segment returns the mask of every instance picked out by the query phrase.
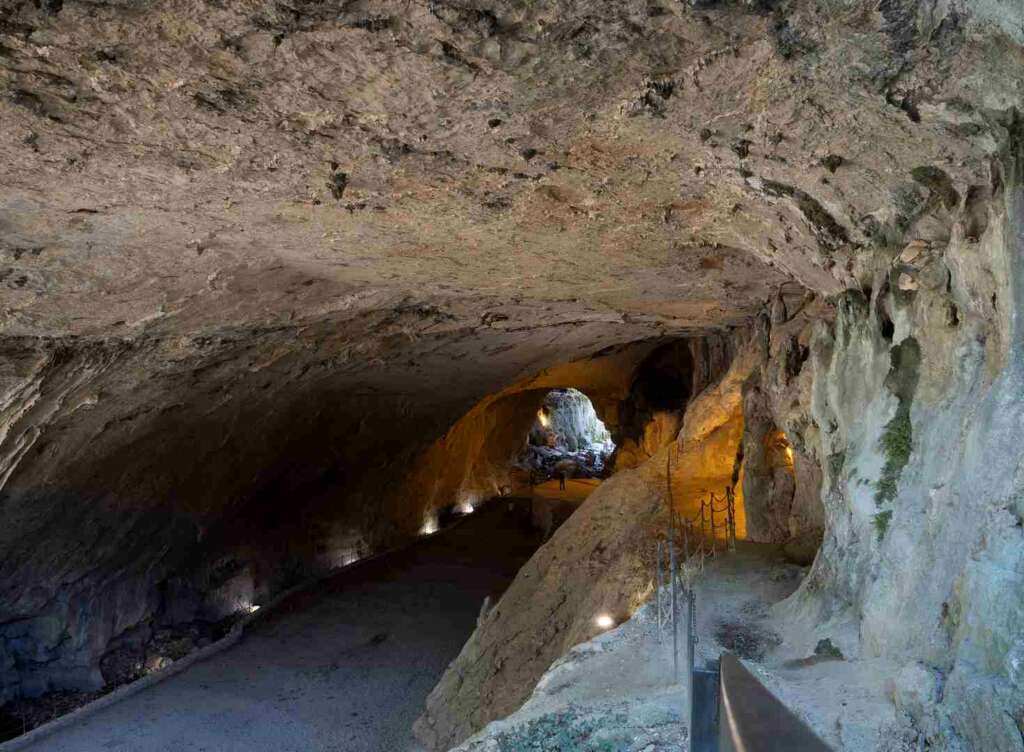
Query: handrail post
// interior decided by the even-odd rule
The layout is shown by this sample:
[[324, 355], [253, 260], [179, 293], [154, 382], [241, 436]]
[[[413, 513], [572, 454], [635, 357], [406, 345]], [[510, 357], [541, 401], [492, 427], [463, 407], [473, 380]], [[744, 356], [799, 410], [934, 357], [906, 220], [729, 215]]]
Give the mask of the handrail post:
[[673, 660], [673, 683], [678, 685], [679, 677], [678, 654], [677, 583], [676, 560], [675, 550], [673, 542], [669, 540], [669, 560], [670, 572], [669, 576], [671, 592], [671, 608], [672, 628], [673, 642], [672, 640]]
[[663, 609], [662, 605], [663, 597], [662, 547], [662, 542], [660, 539], [656, 545], [656, 606], [658, 626], [658, 639], [659, 643], [663, 643]]
[[697, 640], [695, 632], [695, 593], [691, 582], [691, 586], [687, 592], [687, 619], [686, 630], [688, 693], [687, 724], [690, 736], [690, 749], [693, 750], [693, 732], [695, 689], [694, 675], [695, 659], [695, 647]]
[[731, 551], [736, 551], [736, 531], [735, 508], [735, 497], [733, 489], [727, 487], [726, 495], [728, 515], [728, 524], [729, 546]]
[[709, 504], [710, 512], [711, 549], [712, 556], [716, 556], [716, 539], [715, 516], [715, 508], [714, 504], [715, 500], [715, 495], [711, 491]]

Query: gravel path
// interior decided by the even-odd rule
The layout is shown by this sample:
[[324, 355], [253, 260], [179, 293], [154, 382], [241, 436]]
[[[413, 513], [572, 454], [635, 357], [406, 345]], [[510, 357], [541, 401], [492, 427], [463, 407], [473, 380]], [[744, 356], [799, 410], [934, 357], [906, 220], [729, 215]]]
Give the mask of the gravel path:
[[416, 749], [410, 729], [430, 690], [471, 633], [484, 596], [500, 594], [540, 541], [508, 517], [502, 504], [490, 504], [462, 524], [419, 542], [410, 548], [352, 568], [289, 600], [255, 624], [239, 644], [156, 686], [101, 711], [79, 724], [44, 738], [29, 748], [33, 752], [290, 752], [405, 752]]

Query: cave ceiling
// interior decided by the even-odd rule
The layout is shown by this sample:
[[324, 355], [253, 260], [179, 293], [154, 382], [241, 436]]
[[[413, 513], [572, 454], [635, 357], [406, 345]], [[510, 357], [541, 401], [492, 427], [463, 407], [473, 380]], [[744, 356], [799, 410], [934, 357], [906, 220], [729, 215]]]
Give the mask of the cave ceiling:
[[1020, 90], [1005, 55], [1021, 54], [998, 35], [974, 36], [957, 18], [919, 19], [912, 2], [883, 13], [862, 4], [692, 7], [679, 2], [184, 2], [6, 2], [0, 3], [0, 258], [0, 332], [17, 336], [172, 336], [323, 320], [348, 312], [430, 304], [491, 326], [578, 320], [640, 325], [653, 333], [719, 328], [744, 321], [779, 288], [831, 294], [850, 284], [849, 259], [868, 243], [904, 235], [935, 206], [934, 192], [987, 181], [988, 158], [998, 148], [1000, 115]]
[[[1020, 101], [1024, 65], [1012, 8], [989, 19], [990, 3], [934, 8], [910, 0], [883, 4], [611, 2], [268, 2], [105, 2], [0, 0], [0, 464], [0, 488], [35, 489], [60, 466], [92, 476], [93, 455], [121, 458], [124, 444], [147, 457], [238, 454], [256, 431], [300, 433], [306, 454], [324, 414], [346, 416], [334, 434], [398, 440], [367, 411], [423, 426], [410, 434], [429, 441], [481, 398], [554, 366], [635, 342], [723, 331], [746, 322], [780, 289], [794, 308], [809, 291], [826, 297], [866, 281], [859, 260], [879, 245], [897, 251], [910, 239], [944, 242], [961, 207], [998, 189], [992, 167]], [[362, 449], [376, 458], [380, 445], [365, 438]]]

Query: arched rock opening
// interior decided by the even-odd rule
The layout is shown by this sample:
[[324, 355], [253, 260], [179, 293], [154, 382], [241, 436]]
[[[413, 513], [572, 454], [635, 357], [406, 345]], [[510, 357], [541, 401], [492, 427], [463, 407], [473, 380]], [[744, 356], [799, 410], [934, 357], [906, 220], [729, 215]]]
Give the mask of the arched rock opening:
[[809, 564], [820, 542], [824, 529], [824, 509], [821, 502], [821, 471], [816, 462], [800, 447], [795, 446], [775, 423], [767, 401], [755, 378], [746, 384], [744, 390], [744, 414], [745, 422], [740, 473], [744, 495], [748, 537], [752, 540], [769, 543], [789, 544], [794, 556], [802, 563]]
[[516, 459], [516, 464], [531, 474], [537, 481], [557, 477], [563, 480], [570, 477], [599, 478], [603, 476], [606, 464], [615, 447], [611, 434], [596, 412], [590, 399], [578, 389], [570, 387], [550, 391], [544, 397], [525, 441], [525, 445]]

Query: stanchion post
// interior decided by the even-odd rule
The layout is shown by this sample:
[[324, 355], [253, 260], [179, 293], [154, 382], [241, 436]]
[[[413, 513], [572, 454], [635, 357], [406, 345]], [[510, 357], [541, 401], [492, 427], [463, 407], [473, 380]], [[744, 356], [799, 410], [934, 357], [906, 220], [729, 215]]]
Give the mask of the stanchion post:
[[656, 545], [656, 605], [658, 628], [658, 639], [659, 643], [663, 643], [663, 608], [662, 604], [663, 584], [662, 559], [662, 542], [659, 540]]
[[710, 500], [709, 504], [710, 512], [711, 552], [713, 557], [716, 553], [716, 536], [715, 513], [715, 496], [713, 492], [710, 495]]
[[687, 592], [687, 622], [686, 627], [688, 694], [688, 729], [690, 729], [690, 748], [693, 749], [693, 737], [692, 733], [693, 727], [694, 687], [695, 648], [697, 641], [695, 615], [695, 594], [692, 585]]
[[673, 683], [677, 684], [679, 680], [678, 651], [677, 586], [677, 575], [676, 558], [674, 544], [670, 539], [669, 544], [669, 562], [670, 572], [669, 577], [671, 593], [671, 603], [673, 664]]
[[735, 510], [735, 498], [733, 488], [728, 488], [726, 492], [727, 507], [728, 513], [728, 524], [729, 546], [731, 551], [736, 551], [736, 533]]

